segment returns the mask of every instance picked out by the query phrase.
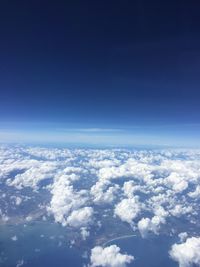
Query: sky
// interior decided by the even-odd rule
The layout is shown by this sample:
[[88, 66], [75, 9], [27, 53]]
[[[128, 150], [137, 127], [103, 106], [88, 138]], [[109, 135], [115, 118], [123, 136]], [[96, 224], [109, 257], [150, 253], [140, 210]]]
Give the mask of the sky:
[[27, 142], [58, 142], [104, 144], [130, 144], [187, 145], [198, 146], [200, 139], [200, 87], [200, 4], [194, 1], [151, 1], [147, 0], [123, 1], [29, 1], [3, 1], [0, 6], [0, 141]]

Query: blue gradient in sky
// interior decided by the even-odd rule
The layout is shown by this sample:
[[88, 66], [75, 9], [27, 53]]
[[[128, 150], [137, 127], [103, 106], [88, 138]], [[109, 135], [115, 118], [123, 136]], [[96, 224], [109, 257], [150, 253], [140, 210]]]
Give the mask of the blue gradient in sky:
[[[0, 49], [0, 131], [1, 141], [57, 141], [79, 143], [142, 144], [170, 144], [199, 145], [200, 103], [200, 22], [199, 17], [200, 5], [177, 1], [165, 2], [144, 0], [140, 1], [88, 1], [47, 3], [43, 1], [34, 1], [9, 3], [5, 1], [2, 5], [0, 17], [0, 32], [1, 36]], [[100, 129], [92, 132], [88, 129]], [[105, 129], [112, 129], [111, 133]]]

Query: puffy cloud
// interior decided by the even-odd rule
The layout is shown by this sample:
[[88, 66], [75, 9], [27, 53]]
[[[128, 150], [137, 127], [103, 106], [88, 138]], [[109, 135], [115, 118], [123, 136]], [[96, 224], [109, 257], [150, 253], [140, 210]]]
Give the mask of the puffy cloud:
[[77, 227], [86, 226], [92, 222], [93, 210], [91, 207], [85, 207], [80, 209], [72, 211], [72, 212], [68, 218], [67, 219], [67, 224], [68, 224], [73, 227]]
[[186, 214], [191, 213], [192, 213], [193, 209], [192, 206], [187, 206], [187, 207], [183, 205], [178, 204], [174, 206], [171, 211], [170, 211], [173, 216], [178, 217], [179, 217]]
[[169, 253], [172, 259], [178, 262], [180, 267], [188, 267], [193, 265], [194, 264], [198, 266], [200, 266], [200, 237], [190, 237], [192, 238], [187, 238], [187, 239], [184, 243], [180, 244], [174, 244], [171, 249]]
[[17, 196], [15, 200], [16, 202], [16, 204], [17, 206], [21, 204], [22, 202], [22, 198], [18, 196]]
[[20, 189], [23, 187], [31, 187], [36, 189], [39, 182], [42, 180], [53, 177], [58, 167], [58, 164], [55, 162], [37, 162], [37, 164], [33, 164], [36, 166], [32, 166], [22, 174], [17, 174], [14, 179], [15, 180], [7, 180], [7, 184], [10, 186], [14, 186]]
[[138, 200], [138, 198], [134, 197], [136, 198], [132, 198], [124, 199], [115, 206], [114, 214], [118, 216], [121, 220], [130, 224], [131, 224], [133, 223], [133, 219], [135, 219], [141, 210], [141, 206]]
[[149, 218], [142, 218], [138, 223], [138, 229], [140, 233], [143, 238], [147, 237], [147, 236], [149, 232], [153, 232], [154, 234], [158, 234], [161, 226], [163, 224], [166, 222], [166, 217], [168, 216], [168, 212], [161, 206], [155, 206], [154, 209], [154, 215], [151, 219]]
[[154, 209], [154, 214], [159, 217], [161, 221], [164, 221], [166, 217], [167, 217], [169, 213], [161, 206], [155, 206]]
[[95, 267], [99, 266], [106, 267], [124, 267], [126, 266], [134, 260], [134, 256], [129, 255], [120, 253], [120, 249], [119, 247], [115, 245], [111, 245], [111, 246], [103, 248], [104, 247], [98, 246], [94, 247], [91, 252], [91, 258], [90, 256], [91, 263], [91, 267]]
[[98, 169], [103, 168], [105, 168], [117, 165], [121, 162], [120, 161], [116, 159], [111, 159], [113, 160], [109, 159], [99, 160], [93, 158], [89, 160], [87, 165], [94, 168]]
[[19, 206], [22, 202], [22, 198], [18, 196], [11, 196], [11, 199], [14, 200], [15, 204], [15, 205]]
[[65, 174], [72, 173], [84, 173], [87, 171], [85, 169], [80, 167], [69, 166], [65, 168], [64, 168], [62, 172]]
[[96, 184], [92, 186], [90, 192], [93, 197], [95, 203], [109, 203], [113, 201], [117, 192], [119, 188], [119, 185], [109, 186], [111, 182], [103, 180], [99, 180]]
[[160, 228], [161, 224], [165, 223], [165, 219], [163, 217], [155, 216], [151, 218], [153, 219], [146, 218], [142, 218], [138, 223], [138, 230], [139, 230], [141, 235], [143, 238], [147, 237], [147, 236], [150, 231], [156, 234], [158, 234], [158, 232]]
[[47, 210], [54, 215], [55, 221], [60, 223], [64, 226], [67, 225], [67, 218], [71, 212], [78, 209], [84, 205], [87, 201], [88, 199], [86, 190], [75, 191], [72, 185], [71, 186], [71, 181], [76, 180], [79, 178], [74, 174], [70, 174], [72, 175], [64, 175], [57, 177], [56, 181], [53, 183], [51, 191], [52, 195], [52, 199], [51, 200], [50, 205]]
[[130, 158], [123, 164], [117, 167], [112, 166], [114, 167], [103, 168], [99, 170], [99, 174], [98, 174], [101, 179], [109, 179], [107, 180], [123, 177], [133, 177], [137, 179], [143, 179], [147, 180], [153, 177], [152, 173], [151, 175], [152, 167], [153, 166], [139, 162], [136, 160], [132, 158]]
[[200, 198], [200, 185], [197, 185], [196, 189], [194, 190], [196, 191], [190, 192], [187, 194], [192, 198]]
[[90, 233], [87, 228], [88, 227], [81, 227], [81, 235], [83, 240], [84, 240], [88, 239], [86, 238], [89, 237]]
[[124, 183], [123, 188], [124, 193], [128, 198], [132, 198], [133, 196], [133, 192], [134, 194], [135, 190], [139, 189], [141, 187], [136, 186], [133, 181], [128, 181]]
[[177, 192], [181, 192], [186, 189], [187, 189], [188, 185], [188, 183], [185, 179], [184, 181], [184, 177], [181, 177], [181, 175], [179, 173], [173, 172], [166, 178], [166, 183], [169, 185], [171, 185], [174, 191]]
[[152, 230], [152, 224], [150, 219], [148, 218], [142, 218], [138, 223], [138, 230], [139, 230], [142, 237], [145, 238], [148, 234], [148, 232]]

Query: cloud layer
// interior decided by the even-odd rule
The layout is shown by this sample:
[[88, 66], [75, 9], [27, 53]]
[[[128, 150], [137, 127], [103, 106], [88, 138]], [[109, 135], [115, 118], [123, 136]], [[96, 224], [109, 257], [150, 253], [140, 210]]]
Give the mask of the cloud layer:
[[[175, 149], [165, 150], [139, 150], [117, 149], [65, 149], [18, 146], [0, 146], [0, 182], [2, 186], [0, 201], [0, 217], [1, 223], [10, 223], [17, 217], [12, 214], [15, 209], [19, 223], [24, 221], [28, 222], [37, 218], [44, 220], [50, 220], [60, 224], [64, 227], [74, 228], [79, 234], [81, 239], [86, 240], [91, 237], [91, 232], [95, 233], [104, 226], [105, 217], [112, 222], [120, 223], [143, 238], [147, 238], [151, 235], [158, 235], [164, 231], [170, 235], [174, 233], [178, 236], [182, 232], [180, 239], [186, 243], [174, 244], [170, 252], [171, 258], [177, 261], [181, 267], [186, 267], [193, 263], [198, 265], [200, 262], [197, 253], [199, 239], [195, 235], [195, 231], [188, 233], [188, 229], [180, 229], [176, 223], [177, 219], [184, 219], [193, 228], [198, 225], [199, 211], [200, 175], [200, 150], [180, 150]], [[98, 262], [104, 266], [123, 266], [133, 260], [132, 256], [122, 255], [119, 248], [115, 246], [108, 247], [94, 246], [91, 255], [91, 266], [97, 266]], [[105, 262], [107, 253], [113, 255], [112, 265]], [[21, 214], [21, 210], [27, 210], [26, 214]], [[103, 255], [102, 259], [96, 255]], [[118, 264], [113, 260], [118, 259]]]

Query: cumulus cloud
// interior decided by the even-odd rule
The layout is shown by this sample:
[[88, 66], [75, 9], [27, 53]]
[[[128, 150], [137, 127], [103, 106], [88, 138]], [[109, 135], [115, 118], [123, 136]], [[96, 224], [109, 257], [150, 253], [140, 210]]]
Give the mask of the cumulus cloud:
[[187, 239], [184, 243], [180, 244], [174, 244], [171, 249], [169, 253], [172, 259], [178, 262], [180, 267], [188, 267], [193, 265], [194, 264], [198, 266], [200, 266], [200, 237], [190, 237], [192, 238], [187, 238]]
[[89, 266], [94, 267], [100, 266], [105, 267], [124, 267], [126, 266], [134, 260], [134, 256], [129, 255], [125, 254], [122, 254], [119, 247], [115, 245], [111, 245], [111, 246], [103, 248], [104, 247], [98, 246], [94, 247], [91, 252], [91, 258], [90, 256], [91, 265]]
[[54, 215], [55, 221], [60, 223], [64, 226], [68, 224], [67, 218], [71, 212], [78, 209], [84, 205], [86, 204], [88, 198], [87, 197], [87, 193], [85, 190], [75, 191], [73, 187], [70, 183], [66, 178], [62, 176], [58, 181], [53, 184], [51, 192], [53, 196], [52, 197], [48, 211]]
[[182, 177], [181, 176], [179, 173], [173, 172], [166, 178], [166, 183], [169, 185], [171, 185], [174, 191], [177, 192], [181, 192], [186, 189], [187, 189], [188, 185], [188, 182]]
[[14, 179], [15, 180], [7, 180], [7, 184], [10, 186], [14, 186], [20, 189], [23, 187], [31, 187], [37, 189], [37, 186], [40, 181], [48, 178], [52, 178], [57, 168], [58, 167], [56, 162], [40, 162], [38, 161], [36, 165], [36, 163], [27, 170], [21, 174], [17, 174]]
[[139, 230], [141, 235], [143, 238], [147, 237], [147, 236], [149, 232], [153, 232], [154, 234], [158, 234], [159, 230], [161, 226], [161, 224], [165, 223], [165, 218], [161, 216], [153, 216], [151, 219], [147, 218], [142, 218], [138, 223], [138, 230]]
[[138, 229], [142, 237], [145, 238], [148, 234], [148, 232], [152, 230], [152, 224], [150, 219], [148, 218], [142, 218], [138, 223]]
[[101, 168], [99, 171], [99, 177], [103, 179], [115, 179], [121, 177], [132, 177], [138, 179], [143, 179], [147, 180], [151, 178], [153, 175], [151, 174], [152, 168], [152, 166], [144, 163], [139, 162], [136, 160], [132, 158], [129, 158], [125, 163], [120, 165], [121, 166], [114, 167], [114, 166], [106, 168]]
[[138, 198], [134, 197], [136, 198], [132, 198], [124, 199], [115, 206], [114, 214], [118, 216], [121, 220], [130, 224], [131, 224], [133, 223], [133, 219], [135, 219], [141, 210], [141, 206], [138, 200]]
[[197, 185], [195, 191], [191, 192], [188, 193], [188, 195], [192, 198], [200, 198], [200, 185]]
[[129, 198], [132, 198], [135, 191], [138, 191], [136, 190], [140, 191], [141, 189], [140, 185], [135, 184], [134, 181], [131, 180], [131, 181], [124, 182], [123, 187], [124, 194]]
[[73, 227], [77, 227], [86, 226], [92, 222], [93, 210], [93, 208], [89, 207], [85, 207], [80, 209], [72, 211], [72, 212], [67, 219], [67, 224]]
[[170, 211], [173, 216], [178, 217], [179, 217], [185, 214], [192, 213], [193, 209], [192, 206], [187, 206], [187, 207], [183, 205], [178, 204], [176, 205], [175, 205], [171, 211]]
[[109, 181], [101, 180], [99, 181], [97, 181], [97, 183], [91, 187], [91, 188], [90, 192], [93, 197], [95, 203], [101, 203], [99, 204], [106, 203], [111, 203], [115, 198], [117, 192], [119, 188], [119, 185], [117, 185], [111, 186]]

